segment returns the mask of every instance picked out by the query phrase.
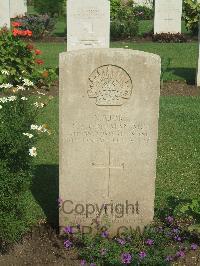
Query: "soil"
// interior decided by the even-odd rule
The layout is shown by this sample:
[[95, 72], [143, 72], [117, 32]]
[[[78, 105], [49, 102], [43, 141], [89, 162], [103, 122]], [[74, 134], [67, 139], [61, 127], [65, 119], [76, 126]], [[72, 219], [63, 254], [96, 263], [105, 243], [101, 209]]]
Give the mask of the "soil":
[[[80, 260], [79, 262], [77, 254], [76, 249], [66, 250], [63, 245], [63, 239], [57, 234], [56, 230], [45, 224], [38, 227], [34, 228], [31, 233], [27, 234], [22, 240], [13, 247], [5, 254], [0, 254], [0, 266], [18, 266], [31, 265], [37, 266], [41, 265], [62, 266], [76, 266], [80, 265]], [[182, 266], [200, 266], [200, 249], [187, 253], [185, 257], [174, 263], [173, 265]], [[152, 264], [148, 266], [153, 266]]]
[[[0, 265], [3, 266], [42, 265], [75, 266], [80, 265], [77, 255], [76, 251], [72, 249], [71, 251], [66, 251], [63, 245], [63, 241], [59, 235], [57, 234], [56, 229], [52, 229], [50, 226], [44, 225], [40, 225], [40, 226], [32, 230], [32, 232], [28, 234], [8, 252], [4, 254], [0, 254]], [[167, 82], [162, 86], [161, 91], [161, 96], [200, 96], [200, 89], [193, 85], [188, 85], [187, 83], [178, 81], [174, 81], [172, 82]], [[181, 259], [173, 265], [184, 266], [191, 266], [195, 265], [200, 266], [200, 249], [196, 250], [198, 251], [193, 251], [187, 254], [185, 258]], [[49, 91], [41, 90], [38, 92], [43, 93], [49, 96], [59, 96], [58, 84], [58, 80], [51, 88]]]

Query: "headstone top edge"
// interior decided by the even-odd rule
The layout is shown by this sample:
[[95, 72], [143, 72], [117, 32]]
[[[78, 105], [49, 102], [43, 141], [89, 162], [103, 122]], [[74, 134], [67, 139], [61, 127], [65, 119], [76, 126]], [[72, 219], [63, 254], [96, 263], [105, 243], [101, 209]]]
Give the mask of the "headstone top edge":
[[75, 55], [86, 55], [88, 54], [102, 52], [102, 51], [106, 53], [113, 54], [117, 52], [119, 52], [123, 54], [138, 55], [142, 56], [157, 62], [157, 63], [161, 63], [161, 58], [159, 55], [138, 50], [127, 49], [121, 48], [94, 48], [92, 49], [83, 49], [71, 51], [60, 53], [60, 59], [64, 57], [69, 57]]

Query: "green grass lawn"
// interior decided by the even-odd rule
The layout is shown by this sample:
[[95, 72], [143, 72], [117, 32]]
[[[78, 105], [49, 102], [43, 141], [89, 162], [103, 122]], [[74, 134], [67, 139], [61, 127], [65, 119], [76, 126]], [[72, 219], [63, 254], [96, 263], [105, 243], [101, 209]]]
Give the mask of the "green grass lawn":
[[[157, 173], [156, 186], [156, 206], [157, 210], [164, 207], [171, 206], [169, 200], [173, 199], [180, 200], [191, 198], [199, 196], [200, 182], [199, 184], [200, 169], [198, 161], [200, 157], [200, 122], [200, 97], [161, 97], [160, 104], [159, 136], [158, 147]], [[52, 130], [52, 134], [38, 143], [38, 156], [36, 160], [36, 173], [32, 189], [32, 194], [28, 195], [31, 207], [31, 215], [42, 218], [47, 217], [51, 223], [56, 224], [58, 217], [58, 210], [56, 206], [56, 202], [58, 197], [58, 165], [59, 161], [58, 150], [58, 97], [55, 97], [38, 119], [38, 123], [47, 123]]]
[[[198, 43], [172, 43], [168, 44], [162, 43], [142, 43], [120, 42], [112, 42], [111, 45], [112, 48], [124, 48], [128, 49], [140, 50], [160, 55], [164, 61], [169, 58], [171, 61], [168, 71], [164, 75], [164, 80], [185, 80], [190, 83], [194, 83], [195, 79], [197, 62], [198, 58]], [[45, 60], [46, 66], [51, 67], [58, 67], [59, 53], [66, 51], [66, 43], [36, 43], [36, 46], [44, 52], [42, 56]]]

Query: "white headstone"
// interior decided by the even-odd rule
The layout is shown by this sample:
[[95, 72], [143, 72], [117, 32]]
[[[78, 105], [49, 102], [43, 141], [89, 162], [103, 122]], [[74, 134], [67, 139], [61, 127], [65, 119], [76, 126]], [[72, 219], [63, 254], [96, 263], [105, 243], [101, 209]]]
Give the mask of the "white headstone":
[[17, 17], [18, 16], [24, 16], [27, 12], [27, 1], [25, 0], [10, 0], [10, 17], [13, 18]]
[[0, 27], [7, 26], [9, 29], [10, 25], [10, 1], [8, 0], [1, 0], [0, 3]]
[[199, 53], [198, 62], [197, 77], [197, 86], [200, 87], [200, 21], [199, 24]]
[[154, 25], [154, 34], [159, 33], [181, 33], [181, 27], [182, 7], [182, 0], [155, 0], [155, 6]]
[[111, 234], [123, 233], [119, 230], [142, 228], [153, 220], [154, 210], [158, 125], [161, 63], [159, 56], [139, 51], [120, 49], [84, 49], [77, 51], [68, 52], [60, 55], [60, 189], [60, 197], [63, 201], [60, 211], [60, 227], [81, 225], [90, 227], [94, 219], [100, 220], [101, 225], [107, 225]]
[[134, 0], [134, 5], [141, 6], [146, 6], [151, 8], [152, 6], [153, 8], [153, 0]]
[[109, 48], [110, 38], [110, 1], [106, 0], [68, 0], [67, 3], [67, 51], [89, 48]]

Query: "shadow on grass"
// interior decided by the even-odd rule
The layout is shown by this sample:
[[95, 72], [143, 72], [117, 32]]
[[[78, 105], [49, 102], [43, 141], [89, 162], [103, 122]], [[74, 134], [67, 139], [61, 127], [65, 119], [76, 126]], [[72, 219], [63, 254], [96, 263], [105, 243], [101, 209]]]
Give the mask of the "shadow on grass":
[[51, 226], [56, 227], [58, 226], [58, 203], [57, 201], [59, 193], [59, 166], [57, 165], [40, 165], [36, 166], [35, 174], [35, 178], [34, 178], [31, 190], [36, 200], [43, 210], [47, 218], [47, 221]]
[[196, 69], [194, 68], [172, 68], [173, 75], [174, 74], [182, 78], [186, 81], [188, 85], [193, 85], [195, 84], [196, 76]]

